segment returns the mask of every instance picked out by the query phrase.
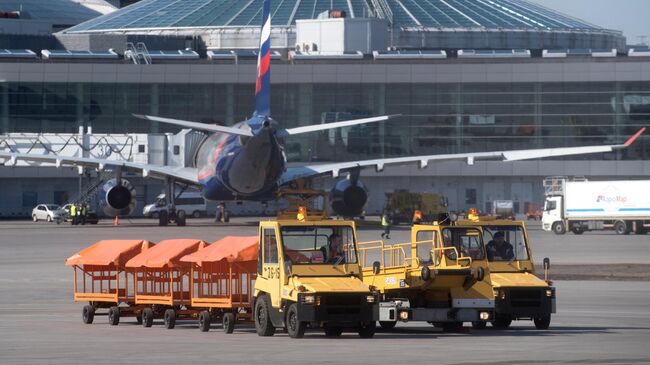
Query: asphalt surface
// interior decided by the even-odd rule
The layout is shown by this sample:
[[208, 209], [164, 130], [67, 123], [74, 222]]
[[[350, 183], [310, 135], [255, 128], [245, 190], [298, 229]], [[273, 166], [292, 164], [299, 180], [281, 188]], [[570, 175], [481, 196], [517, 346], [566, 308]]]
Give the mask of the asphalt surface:
[[[227, 235], [256, 235], [256, 219], [236, 219], [228, 226], [216, 226], [207, 219], [190, 222], [190, 226], [158, 228], [151, 220], [123, 221], [119, 227], [111, 227], [108, 222], [95, 226], [76, 227], [43, 223], [19, 222], [0, 222], [0, 364], [60, 364], [83, 363], [105, 364], [126, 363], [150, 364], [195, 363], [292, 364], [317, 363], [340, 364], [429, 363], [446, 364], [649, 364], [650, 358], [650, 282], [630, 281], [555, 281], [558, 292], [558, 313], [554, 316], [549, 331], [537, 331], [529, 321], [515, 322], [510, 330], [467, 330], [457, 333], [444, 333], [424, 323], [399, 324], [393, 332], [378, 332], [374, 339], [360, 339], [355, 333], [346, 333], [341, 339], [328, 339], [320, 332], [308, 332], [303, 340], [292, 340], [282, 332], [271, 338], [259, 338], [251, 325], [241, 324], [232, 335], [224, 334], [215, 323], [209, 333], [201, 333], [193, 322], [179, 323], [174, 330], [166, 330], [158, 320], [152, 328], [144, 328], [127, 318], [118, 326], [109, 326], [105, 316], [97, 316], [93, 325], [84, 325], [81, 320], [81, 304], [72, 301], [72, 270], [63, 264], [67, 257], [101, 239], [134, 238], [156, 241], [169, 238], [196, 238], [213, 241]], [[572, 263], [591, 264], [650, 263], [650, 236], [617, 236], [611, 232], [558, 236], [541, 230], [532, 225], [530, 234], [536, 261], [548, 255], [554, 264]], [[408, 241], [408, 227], [398, 227], [391, 236], [393, 242]], [[360, 229], [360, 240], [378, 239], [380, 231], [375, 228]]]

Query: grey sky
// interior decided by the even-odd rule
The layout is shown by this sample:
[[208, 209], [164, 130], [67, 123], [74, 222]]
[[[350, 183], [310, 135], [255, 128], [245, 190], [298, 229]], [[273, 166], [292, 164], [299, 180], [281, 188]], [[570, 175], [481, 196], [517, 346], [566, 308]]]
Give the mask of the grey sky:
[[599, 26], [610, 29], [622, 30], [627, 38], [627, 44], [635, 44], [639, 40], [638, 36], [646, 36], [650, 38], [650, 24], [647, 20], [650, 13], [650, 0], [529, 0], [586, 21]]

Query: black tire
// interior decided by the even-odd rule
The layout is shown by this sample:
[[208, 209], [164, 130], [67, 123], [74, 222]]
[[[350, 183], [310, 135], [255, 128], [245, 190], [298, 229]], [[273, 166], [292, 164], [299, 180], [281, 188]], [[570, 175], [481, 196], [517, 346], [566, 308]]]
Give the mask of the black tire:
[[195, 218], [200, 218], [201, 216], [201, 212], [199, 211], [195, 211], [192, 213], [192, 217]]
[[584, 231], [581, 226], [575, 226], [571, 228], [571, 231], [576, 235], [581, 235], [585, 232]]
[[361, 338], [370, 338], [374, 337], [376, 329], [376, 327], [375, 322], [370, 322], [372, 323], [361, 324], [358, 329], [358, 333]]
[[379, 321], [379, 325], [380, 325], [382, 329], [388, 330], [392, 329], [396, 326], [397, 322], [395, 321]]
[[120, 312], [118, 307], [117, 306], [113, 306], [109, 308], [108, 315], [108, 320], [110, 325], [115, 326], [119, 324], [120, 316]]
[[343, 328], [339, 326], [325, 326], [324, 331], [326, 337], [339, 337], [341, 336], [343, 332]]
[[560, 222], [556, 222], [552, 225], [552, 229], [555, 234], [559, 235], [564, 234], [566, 233], [566, 229], [564, 223]]
[[550, 314], [545, 316], [534, 318], [534, 322], [536, 329], [541, 330], [546, 330], [549, 328], [551, 320], [551, 316]]
[[38, 222], [38, 219], [36, 215], [34, 215], [36, 214], [32, 215], [32, 218], [33, 222]]
[[142, 315], [140, 314], [139, 313], [136, 317], [136, 320], [137, 324], [142, 325], [143, 321], [142, 319]]
[[629, 230], [627, 226], [626, 222], [622, 221], [617, 221], [614, 225], [614, 230], [617, 234], [621, 235], [625, 235], [629, 234]]
[[275, 327], [271, 321], [270, 314], [270, 302], [268, 296], [262, 295], [256, 300], [254, 313], [255, 325], [256, 331], [259, 336], [273, 336], [275, 332]]
[[48, 222], [52, 222], [53, 220], [51, 216], [49, 214], [46, 218], [47, 223]]
[[228, 223], [230, 218], [229, 214], [230, 213], [226, 211], [224, 212], [223, 221], [224, 223]]
[[483, 321], [475, 321], [473, 322], [472, 323], [472, 327], [473, 329], [482, 330], [486, 328], [487, 326], [487, 322]]
[[82, 320], [84, 324], [92, 324], [94, 319], [95, 310], [94, 309], [91, 305], [85, 305], [82, 310]]
[[181, 210], [178, 210], [176, 214], [176, 222], [177, 226], [185, 226], [186, 224], [186, 215], [185, 211]]
[[142, 323], [143, 327], [151, 327], [153, 324], [153, 315], [154, 317], [153, 310], [150, 308], [144, 308], [142, 311], [141, 315], [142, 319]]
[[505, 329], [509, 328], [513, 320], [509, 317], [511, 316], [503, 315], [496, 315], [495, 319], [491, 322], [493, 327], [497, 329]]
[[298, 316], [297, 303], [292, 303], [289, 307], [286, 316], [286, 328], [287, 332], [291, 338], [303, 338], [306, 330], [307, 322], [299, 321]]
[[164, 313], [164, 322], [165, 328], [169, 329], [173, 329], [175, 327], [176, 315], [175, 311], [172, 309], [167, 309]]
[[159, 212], [153, 212], [151, 215], [152, 218], [155, 219], [159, 219], [160, 215]]
[[230, 334], [234, 332], [236, 318], [234, 313], [230, 312], [226, 312], [228, 313], [224, 313], [222, 320], [223, 329], [224, 333]]
[[158, 217], [159, 222], [159, 226], [167, 226], [169, 222], [169, 219], [168, 212], [165, 210], [161, 211], [160, 210], [159, 219]]
[[201, 332], [208, 332], [210, 328], [211, 323], [211, 319], [210, 314], [208, 311], [202, 311], [201, 313], [200, 311], [198, 318], [198, 322], [199, 328]]
[[463, 329], [463, 322], [445, 322], [443, 323], [442, 324], [442, 328], [444, 332], [457, 332]]

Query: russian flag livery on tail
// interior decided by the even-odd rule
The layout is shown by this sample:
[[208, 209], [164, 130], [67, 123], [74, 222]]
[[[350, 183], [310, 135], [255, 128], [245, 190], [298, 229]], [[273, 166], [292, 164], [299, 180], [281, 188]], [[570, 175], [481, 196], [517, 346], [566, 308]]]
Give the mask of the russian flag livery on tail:
[[256, 97], [256, 106], [255, 115], [262, 117], [270, 117], [270, 73], [271, 51], [270, 37], [271, 33], [270, 4], [270, 0], [266, 0], [263, 5], [261, 34], [260, 39], [260, 43], [257, 66]]
[[[250, 118], [231, 126], [208, 124], [161, 117], [133, 114], [137, 118], [205, 132], [205, 136], [196, 149], [185, 151], [186, 156], [194, 156], [193, 165], [181, 167], [138, 163], [134, 162], [51, 155], [24, 154], [0, 151], [0, 162], [11, 165], [20, 160], [53, 164], [57, 166], [82, 166], [119, 171], [126, 170], [140, 172], [142, 176], [164, 180], [167, 189], [169, 218], [175, 214], [174, 190], [177, 183], [185, 188], [189, 185], [201, 187], [205, 199], [223, 203], [236, 200], [259, 201], [276, 200], [279, 189], [298, 179], [313, 179], [320, 176], [328, 175], [339, 179], [334, 185], [330, 195], [333, 213], [349, 217], [361, 214], [367, 201], [367, 191], [359, 179], [361, 169], [372, 168], [380, 173], [387, 165], [415, 164], [424, 169], [430, 162], [447, 161], [465, 161], [470, 164], [480, 160], [511, 161], [549, 157], [608, 152], [629, 147], [643, 133], [644, 128], [623, 144], [508, 151], [412, 156], [287, 167], [283, 146], [284, 138], [301, 134], [384, 121], [396, 116], [383, 116], [337, 122], [312, 124], [302, 123], [293, 128], [279, 128], [279, 124], [271, 118], [270, 98], [271, 34], [270, 0], [264, 0], [263, 5], [257, 71], [255, 83], [255, 109]], [[136, 197], [127, 189], [123, 189], [119, 194], [113, 194], [114, 199], [106, 202], [112, 209], [120, 210]], [[161, 216], [160, 225], [167, 225], [168, 221]]]

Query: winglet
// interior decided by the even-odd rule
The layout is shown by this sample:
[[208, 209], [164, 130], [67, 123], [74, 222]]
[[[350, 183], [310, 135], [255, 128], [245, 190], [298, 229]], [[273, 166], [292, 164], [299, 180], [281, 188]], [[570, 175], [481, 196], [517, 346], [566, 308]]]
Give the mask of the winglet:
[[624, 144], [625, 147], [628, 147], [634, 143], [636, 139], [637, 139], [645, 132], [646, 128], [646, 127], [641, 128], [637, 133], [627, 140]]

